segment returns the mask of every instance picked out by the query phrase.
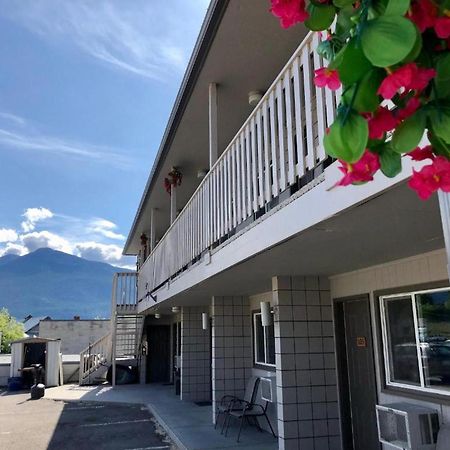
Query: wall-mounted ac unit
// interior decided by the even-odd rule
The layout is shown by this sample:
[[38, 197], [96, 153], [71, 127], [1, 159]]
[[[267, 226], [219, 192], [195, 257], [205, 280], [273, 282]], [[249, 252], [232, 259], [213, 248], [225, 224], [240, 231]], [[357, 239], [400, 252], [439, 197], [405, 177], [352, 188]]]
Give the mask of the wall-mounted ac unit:
[[262, 399], [269, 402], [274, 402], [273, 390], [273, 386], [272, 379], [270, 378], [261, 378], [260, 380], [261, 396]]
[[394, 403], [385, 405], [377, 405], [376, 409], [379, 440], [381, 443], [388, 444], [395, 448], [406, 450], [435, 450], [439, 425], [439, 418], [436, 410], [406, 403]]

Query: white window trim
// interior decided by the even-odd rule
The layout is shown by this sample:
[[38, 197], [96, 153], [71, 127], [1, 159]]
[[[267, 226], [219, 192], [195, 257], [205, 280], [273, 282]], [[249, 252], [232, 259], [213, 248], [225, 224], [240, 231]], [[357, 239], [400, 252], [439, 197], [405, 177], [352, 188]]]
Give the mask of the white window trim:
[[[441, 292], [450, 290], [450, 287], [443, 287], [445, 288], [428, 289], [406, 292], [388, 295], [380, 296], [380, 311], [382, 334], [382, 338], [383, 354], [385, 370], [385, 380], [386, 386], [398, 387], [407, 390], [419, 392], [430, 393], [439, 395], [450, 396], [450, 386], [448, 391], [425, 386], [422, 358], [420, 351], [420, 343], [418, 326], [417, 303], [415, 299], [416, 295], [427, 293]], [[420, 385], [397, 382], [391, 380], [390, 359], [390, 348], [388, 338], [385, 304], [385, 299], [392, 299], [399, 298], [409, 296], [411, 299], [411, 303], [413, 314], [418, 361]]]
[[[254, 360], [254, 364], [259, 366], [276, 367], [276, 363], [273, 364], [265, 362], [261, 362], [257, 361], [257, 333], [256, 331], [257, 327], [256, 318], [257, 316], [261, 316], [261, 312], [254, 312], [253, 315], [253, 348]], [[263, 326], [264, 351], [264, 358], [266, 362], [268, 358], [266, 342], [266, 327]], [[272, 314], [273, 316], [273, 311]]]

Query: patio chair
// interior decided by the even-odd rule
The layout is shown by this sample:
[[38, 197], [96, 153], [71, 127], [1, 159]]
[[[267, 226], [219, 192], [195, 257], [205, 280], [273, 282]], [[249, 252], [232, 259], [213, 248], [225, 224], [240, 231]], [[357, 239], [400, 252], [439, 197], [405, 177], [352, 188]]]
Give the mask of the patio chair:
[[[257, 418], [260, 417], [265, 417], [266, 420], [274, 437], [276, 438], [276, 436], [267, 414], [267, 409], [269, 401], [265, 400], [264, 407], [260, 404], [253, 401], [249, 402], [244, 400], [238, 400], [230, 406], [228, 413], [226, 417], [226, 425], [225, 436], [227, 436], [229, 426], [230, 418], [232, 417], [236, 419], [240, 420], [239, 430], [237, 437], [237, 442], [239, 442], [241, 431], [245, 419], [250, 423], [250, 417], [254, 424], [259, 429], [257, 430], [262, 431]], [[239, 404], [239, 408], [235, 407]]]
[[228, 415], [233, 407], [237, 410], [241, 411], [244, 404], [240, 402], [251, 403], [255, 401], [260, 379], [261, 378], [253, 376], [248, 380], [245, 391], [244, 399], [240, 400], [237, 396], [229, 395], [225, 395], [221, 398], [220, 402], [217, 406], [216, 418], [215, 423], [215, 430], [218, 424], [219, 418], [222, 414], [223, 418], [221, 434], [223, 434], [225, 426], [227, 422]]

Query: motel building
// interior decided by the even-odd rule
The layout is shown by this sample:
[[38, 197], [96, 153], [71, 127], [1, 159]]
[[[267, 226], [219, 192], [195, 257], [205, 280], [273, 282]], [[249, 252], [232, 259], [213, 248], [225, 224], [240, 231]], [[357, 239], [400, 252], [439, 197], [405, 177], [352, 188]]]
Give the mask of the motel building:
[[[182, 409], [184, 402], [211, 402], [211, 425], [223, 394], [242, 397], [249, 380], [260, 377], [255, 403], [268, 403], [267, 413], [282, 450], [367, 450], [401, 448], [433, 449], [438, 428], [450, 423], [450, 288], [448, 266], [450, 201], [448, 195], [436, 195], [424, 202], [406, 185], [415, 163], [405, 158], [403, 172], [392, 179], [378, 174], [373, 182], [358, 186], [332, 188], [341, 176], [337, 162], [326, 155], [322, 143], [326, 128], [333, 122], [340, 93], [318, 88], [313, 84], [314, 71], [325, 63], [315, 51], [321, 37], [300, 24], [284, 31], [270, 12], [267, 0], [215, 0], [211, 1], [123, 252], [138, 257], [137, 274], [118, 274], [114, 280], [115, 330], [112, 335], [114, 362], [125, 341], [117, 331], [127, 317], [134, 319], [141, 383], [173, 383]], [[410, 442], [410, 448], [380, 443], [380, 436], [388, 443]], [[261, 417], [260, 425], [270, 433], [267, 422]]]

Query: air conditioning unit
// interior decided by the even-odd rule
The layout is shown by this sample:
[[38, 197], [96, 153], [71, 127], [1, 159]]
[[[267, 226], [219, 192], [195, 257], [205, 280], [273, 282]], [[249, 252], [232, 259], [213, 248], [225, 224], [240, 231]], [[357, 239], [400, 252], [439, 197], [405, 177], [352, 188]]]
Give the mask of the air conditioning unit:
[[273, 402], [275, 401], [273, 395], [273, 386], [272, 379], [270, 378], [261, 378], [260, 381], [261, 396], [262, 400], [268, 401], [269, 402]]
[[390, 445], [395, 448], [406, 450], [435, 450], [439, 425], [439, 419], [437, 411], [433, 409], [406, 403], [395, 403], [384, 405], [377, 405], [376, 410], [379, 440], [381, 443]]

